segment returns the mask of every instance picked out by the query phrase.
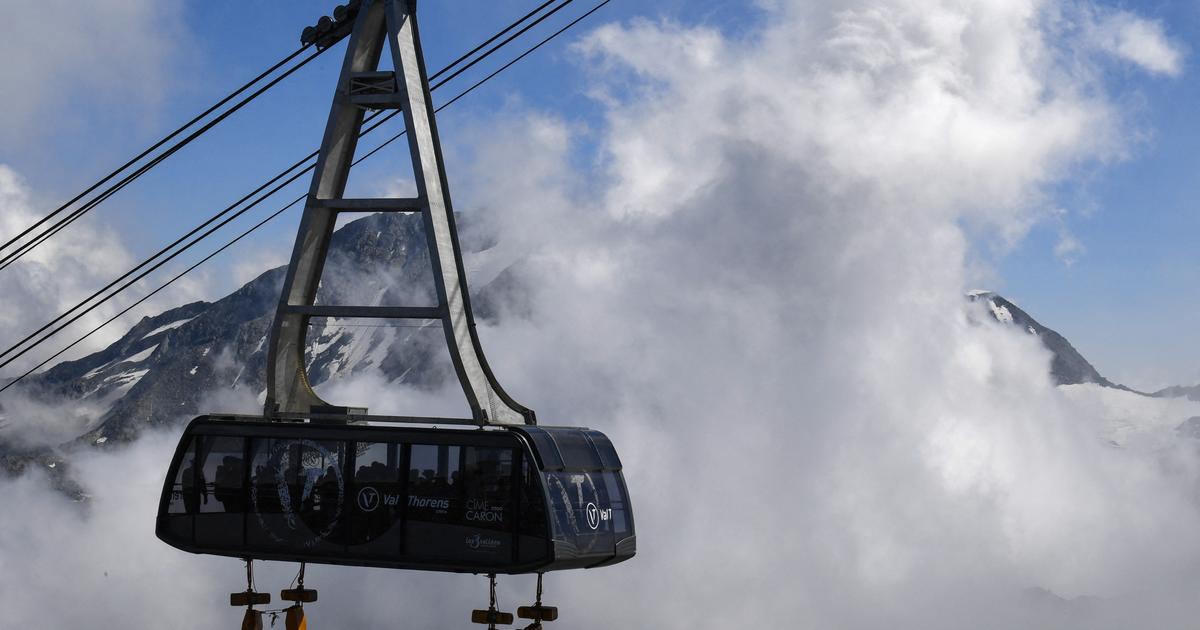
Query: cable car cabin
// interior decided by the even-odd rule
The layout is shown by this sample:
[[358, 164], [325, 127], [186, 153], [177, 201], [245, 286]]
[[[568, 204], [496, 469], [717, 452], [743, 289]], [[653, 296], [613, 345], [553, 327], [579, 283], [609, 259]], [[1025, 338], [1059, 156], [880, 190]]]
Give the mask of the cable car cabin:
[[269, 421], [203, 416], [188, 424], [168, 471], [160, 501], [156, 533], [165, 542], [184, 551], [257, 559], [477, 573], [521, 573], [604, 566], [630, 559], [636, 550], [632, 513], [618, 458], [610, 440], [598, 431], [576, 428], [515, 426], [493, 431]]

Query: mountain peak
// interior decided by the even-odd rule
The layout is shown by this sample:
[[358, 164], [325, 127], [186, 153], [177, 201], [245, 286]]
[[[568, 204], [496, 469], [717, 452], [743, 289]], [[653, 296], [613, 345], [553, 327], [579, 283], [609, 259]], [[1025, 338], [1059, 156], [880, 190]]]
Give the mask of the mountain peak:
[[1129, 389], [1113, 383], [1101, 375], [1096, 368], [1081, 355], [1068, 340], [1056, 331], [1043, 325], [1009, 300], [995, 292], [986, 290], [971, 290], [966, 295], [971, 302], [984, 302], [992, 316], [998, 322], [1017, 327], [1029, 334], [1037, 336], [1044, 346], [1052, 353], [1051, 374], [1056, 384], [1063, 385], [1093, 383], [1108, 387]]

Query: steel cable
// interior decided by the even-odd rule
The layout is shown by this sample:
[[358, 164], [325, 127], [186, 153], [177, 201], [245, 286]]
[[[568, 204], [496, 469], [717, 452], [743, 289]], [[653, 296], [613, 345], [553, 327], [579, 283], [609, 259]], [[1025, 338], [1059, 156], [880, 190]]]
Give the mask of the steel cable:
[[[1, 393], [35, 372], [108, 325], [115, 321], [211, 259], [274, 219], [306, 198], [306, 194], [295, 199], [184, 270], [77, 339], [0, 388]], [[5, 367], [21, 356], [38, 346], [89, 312], [123, 291], [176, 256], [182, 253], [279, 191], [284, 187], [315, 168], [313, 163], [259, 198], [251, 204], [209, 231], [166, 259], [127, 283], [103, 299], [15, 355], [0, 363], [0, 368]], [[567, 24], [518, 56], [436, 108], [435, 113], [443, 110], [554, 39], [611, 2], [611, 0], [603, 0], [588, 11]], [[401, 131], [354, 161], [352, 167], [369, 158], [384, 148], [405, 135], [407, 131]], [[242, 199], [244, 200], [262, 190], [314, 156], [315, 152], [294, 165]], [[376, 123], [361, 133], [360, 138], [382, 125], [401, 111], [396, 110], [383, 117]], [[194, 234], [229, 210], [228, 208], [192, 231], [188, 235]], [[37, 334], [37, 332], [0, 354], [3, 357]], [[152, 257], [108, 286], [113, 286], [148, 262]], [[38, 331], [45, 330], [64, 317], [65, 313]], [[460, 61], [456, 61], [437, 73], [441, 74]], [[86, 300], [66, 312], [69, 313], [88, 301]], [[540, 10], [545, 4], [526, 16], [523, 20]], [[189, 237], [185, 234], [177, 243]], [[489, 55], [495, 52], [495, 48], [487, 53]], [[493, 41], [500, 35], [496, 35], [489, 41]], [[573, 0], [566, 0], [567, 4]]]
[[186, 137], [103, 192], [55, 223], [40, 235], [20, 246], [14, 251], [0, 259], [0, 271], [17, 261], [25, 254], [41, 244], [160, 163], [233, 114], [323, 53], [325, 49], [320, 49], [283, 73]]
[[306, 44], [213, 105], [176, 129], [163, 138], [98, 181], [50, 213], [29, 226], [0, 246], [0, 252], [18, 241], [43, 224], [79, 200], [187, 129], [221, 107], [240, 94], [304, 52], [310, 46]]

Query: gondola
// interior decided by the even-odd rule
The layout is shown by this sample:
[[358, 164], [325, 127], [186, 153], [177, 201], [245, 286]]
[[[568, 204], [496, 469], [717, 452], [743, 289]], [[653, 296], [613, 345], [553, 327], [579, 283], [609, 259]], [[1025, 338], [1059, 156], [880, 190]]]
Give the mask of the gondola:
[[159, 539], [183, 551], [256, 559], [486, 574], [518, 574], [606, 566], [631, 558], [637, 549], [633, 518], [617, 452], [600, 431], [572, 427], [516, 426], [488, 430], [274, 422], [255, 417], [201, 416], [188, 424], [166, 475], [155, 528]]

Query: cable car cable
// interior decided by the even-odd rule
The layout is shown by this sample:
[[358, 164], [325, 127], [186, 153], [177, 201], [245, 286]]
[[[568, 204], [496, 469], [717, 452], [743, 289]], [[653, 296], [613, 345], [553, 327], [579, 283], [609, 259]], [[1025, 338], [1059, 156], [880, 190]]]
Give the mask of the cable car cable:
[[[284, 177], [291, 171], [301, 165], [306, 161], [312, 159], [318, 155], [319, 151], [314, 151], [307, 156], [296, 163], [253, 191], [244, 196], [240, 199], [187, 233], [177, 239], [128, 271], [102, 288], [86, 298], [37, 330], [31, 333], [21, 340], [7, 349], [0, 353], [0, 357], [7, 356], [18, 348], [66, 317], [72, 312], [82, 307], [89, 302], [96, 298], [153, 261], [154, 260], [215, 221], [263, 190], [275, 182]], [[467, 53], [461, 56], [442, 69], [435, 73], [435, 77], [446, 73], [462, 61], [513, 29], [533, 16], [550, 4], [558, 0], [550, 0], [522, 16], [499, 32]], [[386, 122], [401, 112], [397, 110], [389, 113], [377, 124], [362, 132], [361, 137], [375, 128], [380, 124]], [[472, 65], [481, 60], [494, 53], [499, 47], [512, 41], [513, 37], [505, 41], [505, 42], [489, 51], [479, 58], [472, 62]], [[461, 93], [452, 100], [451, 103], [477, 87], [483, 82], [480, 82], [473, 86], [465, 92]], [[364, 122], [369, 122], [382, 112], [374, 111], [367, 116]], [[526, 55], [535, 50], [548, 40], [543, 41], [520, 57], [518, 59], [522, 58]], [[113, 294], [101, 301], [101, 303], [116, 295], [115, 291]], [[56, 333], [51, 333], [38, 342], [43, 341]], [[11, 360], [0, 364], [0, 368], [6, 366]], [[0, 260], [0, 271], [6, 266]], [[384, 144], [374, 150], [377, 151], [388, 143]], [[54, 234], [50, 234], [41, 240], [43, 241]], [[41, 243], [37, 241], [30, 249]], [[528, 28], [517, 34], [519, 35], [528, 30]], [[186, 251], [187, 247], [176, 254]], [[551, 39], [558, 35], [556, 34], [547, 39]], [[391, 140], [394, 140], [400, 136], [396, 136]], [[444, 80], [439, 86], [445, 83]], [[515, 61], [507, 65], [512, 65]]]
[[[209, 229], [186, 245], [126, 282], [103, 299], [91, 305], [54, 329], [32, 344], [0, 363], [0, 369], [11, 363], [111, 299], [233, 221], [241, 216], [315, 168], [315, 163], [309, 166], [295, 173], [248, 205]], [[153, 259], [152, 257], [114, 281], [88, 299], [78, 304], [17, 344], [0, 354], [0, 357], [11, 353], [28, 340], [58, 323], [73, 311], [79, 308], [104, 291], [129, 278], [137, 270]], [[176, 241], [178, 243], [195, 234], [241, 202], [241, 200], [207, 221]], [[357, 160], [354, 165], [371, 156], [404, 134], [402, 133], [391, 138]], [[242, 201], [256, 194], [280, 179], [296, 166], [294, 166], [246, 196]], [[386, 116], [362, 132], [360, 136], [364, 136], [382, 125], [389, 118]]]
[[[16, 343], [4, 351], [0, 353], [0, 357], [7, 356], [35, 337], [53, 326], [74, 312], [138, 271], [183, 241], [192, 236], [266, 188], [283, 177], [289, 172], [315, 157], [320, 151], [315, 151], [304, 158], [247, 195], [193, 229], [110, 283]], [[575, 24], [577, 19], [530, 49], [498, 70], [469, 88], [438, 108], [437, 112], [461, 98], [478, 87], [497, 74], [531, 53]], [[92, 310], [97, 306], [107, 301], [130, 285], [125, 286], [119, 289], [54, 331], [50, 333], [13, 357], [0, 363], [0, 368], [5, 367], [16, 358], [24, 354], [43, 341], [54, 335], [64, 327], [76, 321], [83, 315]], [[487, 41], [493, 41], [533, 15], [546, 5], [542, 6], [526, 14]], [[197, 242], [194, 241], [144, 273], [138, 276], [134, 281], [138, 280], [188, 249]], [[384, 118], [361, 133], [360, 138], [400, 113], [398, 109], [387, 114]], [[402, 134], [394, 137], [367, 154], [363, 158], [368, 157], [400, 137]], [[470, 54], [461, 57], [435, 74], [440, 76]], [[245, 212], [252, 206], [244, 209], [217, 227], [218, 229]], [[496, 46], [475, 61], [481, 60], [494, 53], [500, 47]], [[364, 122], [369, 122], [381, 112], [375, 111], [368, 115]], [[475, 52], [484, 47], [487, 42], [474, 48]], [[197, 241], [204, 238], [214, 230], [211, 230]], [[444, 81], [433, 88], [439, 87], [445, 83]], [[511, 37], [503, 43], [512, 42]], [[289, 182], [295, 180], [294, 176]], [[305, 170], [311, 170], [312, 166]]]
[[107, 199], [209, 130], [323, 53], [326, 49], [319, 49], [283, 73], [186, 137], [152, 160], [104, 191], [99, 195], [72, 212], [65, 218], [58, 221], [39, 236], [21, 246], [15, 251], [0, 259], [0, 272], [31, 250], [47, 240]]
[[[1, 353], [0, 357], [8, 355], [35, 337], [53, 326], [103, 293], [134, 274], [180, 243], [194, 235], [252, 197], [286, 176], [290, 172], [315, 156], [314, 152], [204, 222], [108, 284]], [[18, 353], [0, 363], [1, 369], [88, 313], [175, 258], [223, 227], [314, 168], [314, 163], [304, 169], [294, 174], [281, 184], [249, 205], [228, 217], [196, 239], [152, 266], [127, 283]], [[360, 137], [364, 136], [380, 126], [389, 119], [389, 115], [363, 131]]]
[[[571, 28], [584, 19], [588, 17], [610, 2], [612, 0], [604, 0], [566, 25], [542, 40], [537, 44], [477, 82], [436, 109], [435, 113], [450, 105], [471, 92], [552, 40]], [[388, 141], [393, 141], [401, 136], [397, 136]]]
[[21, 232], [4, 243], [0, 247], [0, 252], [27, 235], [32, 231], [120, 173], [169, 141], [228, 102], [304, 52], [311, 45], [305, 45], [300, 48], [258, 75], [207, 109], [179, 127], [166, 136], [95, 183], [53, 211], [26, 228]]
[[[171, 250], [181, 242], [189, 238], [193, 235], [196, 234], [206, 227], [218, 220], [236, 207], [260, 192], [264, 190], [275, 182], [283, 178], [294, 169], [299, 167], [307, 161], [315, 157], [319, 154], [319, 150], [312, 152], [288, 168], [283, 170], [283, 172], [275, 176], [265, 183], [249, 193], [231, 205], [227, 206], [227, 208], [219, 212], [194, 228], [188, 233], [181, 236], [169, 245], [163, 248], [148, 258], [147, 258], [130, 270], [126, 271], [124, 275], [122, 275], [99, 290], [97, 292], [93, 293], [83, 300], [79, 302], [79, 304], [73, 306], [59, 316], [55, 318], [41, 328], [36, 330], [27, 336], [26, 336], [9, 348], [0, 353], [0, 357], [9, 355], [12, 353], [24, 344], [29, 342], [33, 338], [41, 334], [52, 326], [68, 316], [73, 312], [81, 308], [89, 302], [96, 299], [99, 296], [108, 290], [113, 288], [117, 284], [134, 274], [140, 269], [144, 269], [144, 266], [148, 265], [156, 259]], [[460, 63], [463, 59], [467, 59], [471, 55], [487, 45], [488, 42], [492, 42], [497, 40], [497, 38], [514, 29], [518, 25], [524, 22], [545, 7], [546, 5], [544, 4], [532, 11], [517, 19], [516, 22], [510, 24], [496, 35], [492, 36], [489, 40], [476, 46], [471, 52], [461, 56], [456, 61], [452, 61], [450, 65], [443, 68], [435, 74], [437, 77], [452, 69], [451, 68]], [[387, 121], [395, 117], [401, 110], [393, 110], [395, 111], [385, 115], [383, 120], [380, 121], [360, 134], [360, 137], [366, 135], [364, 134], [369, 133], [375, 128]], [[25, 251], [31, 250], [31, 248], [41, 244], [41, 242], [49, 238], [49, 236], [53, 236], [54, 232], [47, 235], [43, 235], [42, 241], [35, 241], [33, 246], [27, 247]], [[471, 63], [485, 59], [490, 55], [496, 51], [496, 48], [493, 48], [479, 58]], [[371, 121], [381, 113], [377, 111], [367, 115], [365, 122]], [[174, 254], [169, 258], [162, 263], [165, 263], [170, 259], [187, 250], [190, 245], [189, 245]], [[9, 364], [13, 360], [11, 359], [0, 363], [0, 367], [3, 367]], [[4, 269], [7, 264], [4, 263], [4, 260], [0, 260], [0, 270]], [[55, 331], [44, 337], [38, 343], [55, 334]], [[161, 263], [155, 266], [149, 271], [153, 271], [163, 265]], [[107, 298], [96, 303], [98, 305], [107, 300]], [[118, 294], [123, 288], [109, 296]], [[75, 321], [78, 317], [67, 323], [67, 325]], [[37, 343], [33, 346], [25, 349], [28, 350], [33, 348]], [[507, 43], [512, 39], [510, 38], [504, 42]], [[222, 223], [223, 227], [229, 221]], [[154, 166], [154, 163], [150, 163], [150, 167]], [[233, 217], [240, 216], [241, 212]], [[19, 257], [22, 252], [18, 252], [18, 257]], [[324, 50], [318, 50], [318, 54]], [[100, 203], [104, 199], [100, 199], [100, 202], [95, 203]], [[144, 277], [144, 274], [138, 278]], [[558, 0], [550, 0], [554, 2]], [[306, 62], [313, 58], [309, 58]], [[13, 359], [17, 359], [15, 355]], [[294, 67], [293, 71], [297, 69]], [[24, 354], [24, 352], [17, 355]]]
[[461, 56], [428, 78], [434, 80], [474, 54], [497, 39], [501, 37], [523, 22], [558, 0], [548, 0], [512, 23], [504, 29]]
[[[238, 212], [173, 254], [142, 273], [100, 301], [91, 306], [20, 352], [0, 363], [0, 368], [5, 367], [82, 317], [129, 287], [240, 216], [304, 174], [312, 170], [315, 165], [310, 165], [250, 205]], [[78, 304], [0, 354], [6, 356], [40, 333], [48, 329], [71, 313], [113, 286], [122, 281], [172, 247], [196, 233], [247, 199], [281, 178], [297, 166], [317, 155], [314, 152], [265, 184], [196, 228], [88, 298]], [[476, 83], [436, 109], [435, 113], [452, 104], [558, 36], [612, 0], [606, 0], [571, 22], [486, 77]], [[403, 136], [401, 132], [353, 162], [357, 164]], [[369, 133], [400, 112], [396, 110], [390, 113], [381, 120], [361, 133], [360, 137]]]
[[[297, 57], [312, 45], [306, 44], [184, 124], [55, 210], [40, 219], [0, 246], [0, 252], [17, 242], [79, 200], [116, 176], [228, 102]], [[433, 75], [430, 79], [436, 79], [533, 16], [558, 0], [548, 0], [485, 41], [461, 56]], [[62, 229], [81, 213], [77, 211], [64, 223], [59, 223], [18, 248], [16, 256], [8, 255], [0, 259], [0, 271], [30, 250], [38, 246]], [[120, 183], [86, 204], [85, 212], [102, 202], [183, 146], [178, 146], [126, 181]], [[466, 70], [491, 53], [493, 49], [461, 70]], [[216, 123], [246, 103], [244, 102], [236, 106]], [[518, 36], [542, 20], [519, 32]], [[310, 61], [311, 57], [301, 62], [301, 66]], [[563, 7], [559, 6], [541, 19]], [[327, 49], [321, 48], [316, 55]], [[187, 144], [191, 140], [184, 140], [183, 145]], [[509, 42], [511, 38], [498, 46]]]
[[[561, 4], [522, 29], [490, 49], [481, 56], [430, 87], [431, 91], [455, 78], [515, 39], [525, 33], [573, 2], [575, 0], [564, 0]], [[431, 82], [435, 77], [430, 77]]]
[[[199, 232], [276, 182], [285, 177], [291, 172], [316, 156], [318, 152], [313, 152], [275, 176], [221, 211], [211, 217], [123, 274], [55, 318], [48, 323], [0, 353], [0, 357], [4, 357], [66, 317], [143, 268], [187, 239]], [[378, 124], [364, 131], [364, 135], [376, 128]], [[186, 251], [187, 247], [172, 255], [172, 257]], [[374, 116], [368, 116], [365, 122], [369, 122]], [[313, 167], [311, 164], [305, 172]]]
[[[248, 229], [113, 316], [35, 366], [1, 387], [1, 393], [43, 367], [47, 364], [177, 281], [206, 262], [227, 249], [308, 197], [305, 193]], [[613, 0], [603, 0], [591, 9], [542, 40], [537, 44], [435, 109], [435, 113], [440, 112], [530, 54], [559, 36]], [[85, 311], [19, 353], [0, 364], [0, 369], [46, 341], [52, 336], [101, 304], [115, 296], [149, 273], [148, 271], [90, 307]], [[315, 168], [315, 164], [299, 172], [258, 199], [246, 208], [239, 212], [239, 216], [260, 203], [299, 177]], [[352, 166], [358, 164], [405, 135], [406, 130], [393, 136], [353, 162]], [[399, 109], [392, 112], [360, 135], [365, 135], [399, 113]], [[197, 239], [171, 257], [178, 255], [212, 233], [218, 227]], [[0, 355], [12, 352], [14, 346]]]

